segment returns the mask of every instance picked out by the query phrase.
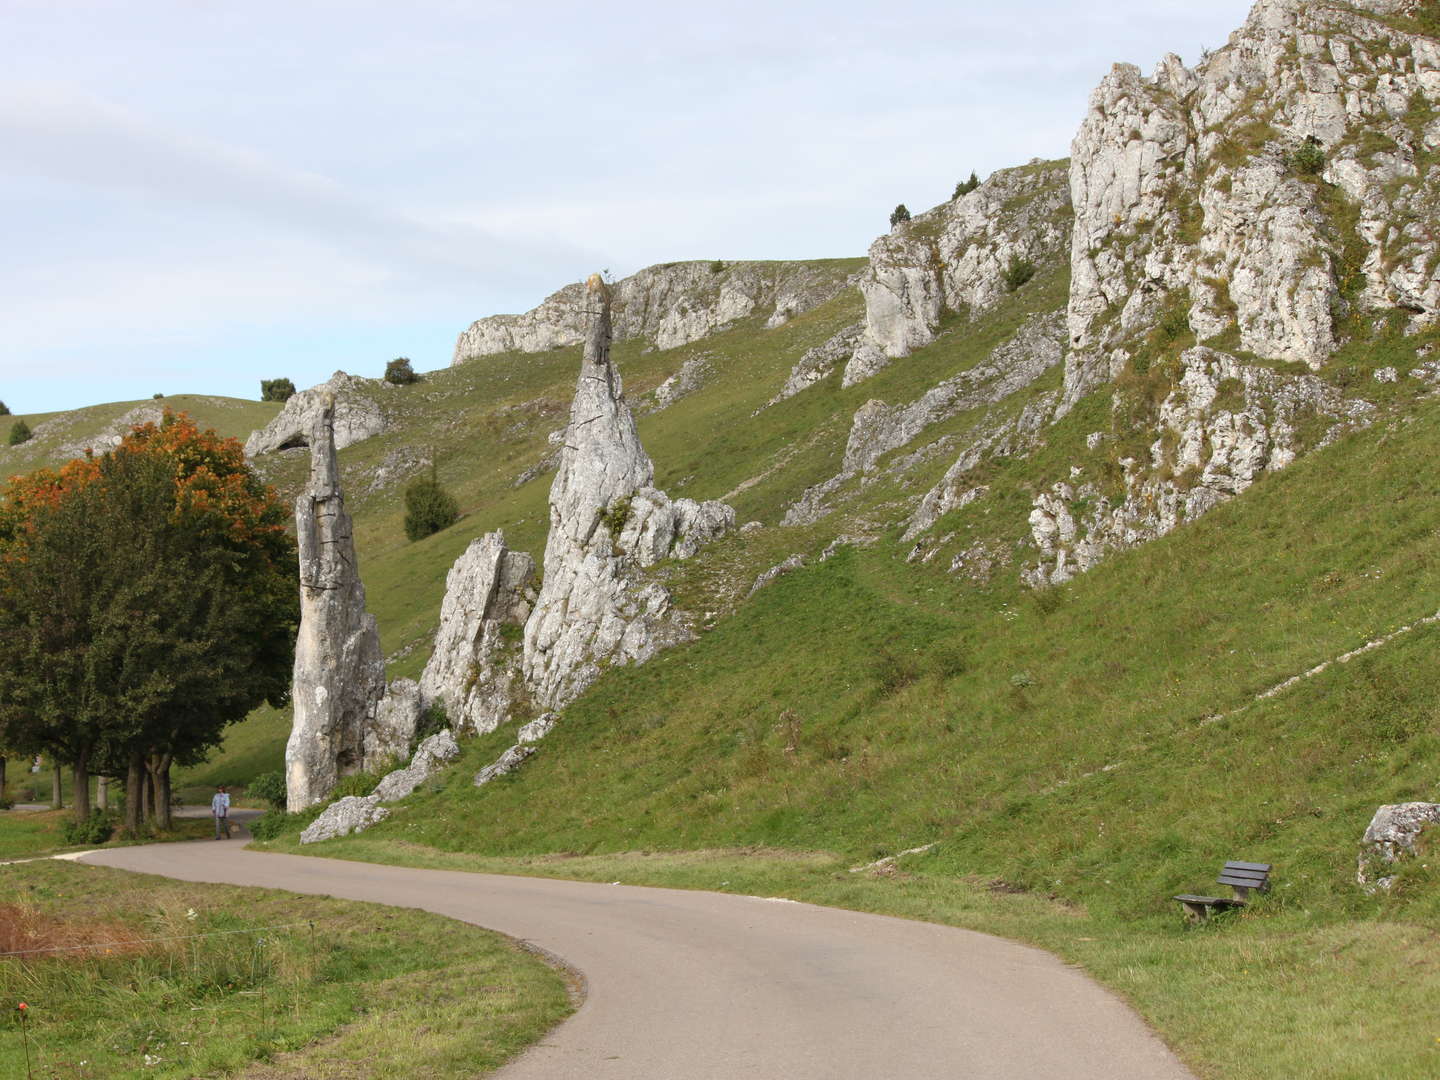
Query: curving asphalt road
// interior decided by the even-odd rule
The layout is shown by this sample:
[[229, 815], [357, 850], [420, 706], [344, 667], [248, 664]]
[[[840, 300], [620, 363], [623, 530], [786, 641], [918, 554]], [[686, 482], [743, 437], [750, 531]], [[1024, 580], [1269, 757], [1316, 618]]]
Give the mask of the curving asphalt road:
[[790, 902], [712, 893], [416, 869], [245, 851], [243, 839], [124, 848], [87, 854], [82, 861], [195, 881], [274, 887], [426, 910], [504, 932], [556, 954], [586, 976], [589, 994], [577, 1013], [497, 1075], [507, 1080], [914, 1080], [978, 1078], [989, 1080], [1190, 1080], [1194, 1078], [1122, 1002], [1046, 952], [981, 934], [942, 926]]

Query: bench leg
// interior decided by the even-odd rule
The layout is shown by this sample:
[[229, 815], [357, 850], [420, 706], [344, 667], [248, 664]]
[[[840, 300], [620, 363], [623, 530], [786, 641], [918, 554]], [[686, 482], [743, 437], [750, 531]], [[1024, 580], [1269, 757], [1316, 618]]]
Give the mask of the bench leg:
[[1182, 901], [1182, 905], [1185, 909], [1187, 921], [1191, 923], [1202, 923], [1208, 920], [1210, 913], [1210, 907], [1207, 905], [1190, 903]]

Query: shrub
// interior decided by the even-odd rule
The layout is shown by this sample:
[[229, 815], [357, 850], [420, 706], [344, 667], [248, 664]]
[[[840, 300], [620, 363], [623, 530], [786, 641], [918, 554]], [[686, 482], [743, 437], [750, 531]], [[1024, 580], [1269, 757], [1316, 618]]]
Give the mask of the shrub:
[[261, 400], [267, 402], [285, 402], [296, 393], [296, 389], [292, 381], [288, 378], [278, 378], [269, 380], [261, 380]]
[[405, 490], [405, 500], [406, 512], [404, 526], [407, 538], [413, 542], [427, 537], [452, 525], [459, 517], [458, 505], [455, 498], [439, 483], [433, 465], [430, 474], [416, 479]]
[[710, 271], [715, 274], [722, 273], [727, 269], [727, 265], [724, 260], [716, 259], [710, 265]]
[[404, 357], [400, 357], [388, 362], [383, 377], [385, 381], [395, 385], [408, 385], [419, 381], [420, 376], [413, 371], [410, 359]]
[[62, 841], [67, 846], [86, 844], [101, 844], [109, 842], [118, 820], [111, 810], [93, 809], [88, 817], [80, 821], [70, 820], [65, 823], [62, 829]]
[[0, 416], [11, 415], [10, 411], [3, 401], [0, 401]]
[[293, 819], [299, 819], [302, 815], [289, 815], [282, 807], [272, 809], [266, 812], [249, 824], [249, 830], [253, 838], [257, 840], [266, 841], [273, 839], [286, 829]]
[[1301, 175], [1315, 176], [1322, 172], [1326, 163], [1326, 159], [1323, 149], [1313, 136], [1308, 138], [1288, 156], [1287, 162], [1291, 170]]
[[8, 439], [9, 445], [13, 446], [21, 444], [29, 440], [32, 436], [31, 430], [24, 420], [22, 419], [16, 421], [11, 427]]
[[274, 809], [284, 809], [287, 801], [287, 784], [283, 772], [277, 770], [256, 776], [245, 788], [247, 794], [265, 801]]
[[980, 182], [976, 173], [972, 170], [968, 179], [957, 183], [952, 199], [957, 199], [970, 192], [978, 188]]
[[450, 726], [447, 712], [443, 703], [435, 700], [419, 717], [413, 739], [411, 749], [412, 754], [421, 742]]
[[1034, 277], [1037, 268], [1032, 261], [1017, 255], [1012, 257], [1003, 275], [1004, 284], [1009, 292], [1014, 292]]
[[903, 203], [898, 205], [891, 214], [889, 219], [890, 225], [893, 228], [898, 224], [911, 221], [912, 216], [907, 207]]
[[165, 395], [163, 393], [157, 392], [152, 395], [152, 399], [159, 400], [164, 399]]

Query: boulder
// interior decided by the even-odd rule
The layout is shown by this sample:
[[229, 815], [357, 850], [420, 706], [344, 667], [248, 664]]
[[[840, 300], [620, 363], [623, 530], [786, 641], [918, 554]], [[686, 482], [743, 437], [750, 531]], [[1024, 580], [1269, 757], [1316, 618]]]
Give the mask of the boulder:
[[372, 793], [380, 802], [393, 802], [407, 797], [446, 764], [459, 756], [459, 747], [450, 729], [445, 729], [421, 742], [408, 766], [392, 771], [381, 780]]
[[1378, 808], [1364, 834], [1357, 863], [1357, 883], [1369, 892], [1389, 890], [1394, 880], [1394, 867], [1402, 858], [1415, 856], [1417, 839], [1428, 827], [1440, 824], [1440, 804], [1419, 802], [1383, 805]]
[[508, 748], [501, 757], [478, 772], [473, 781], [475, 787], [481, 787], [497, 777], [511, 773], [537, 750], [533, 745], [517, 745]]

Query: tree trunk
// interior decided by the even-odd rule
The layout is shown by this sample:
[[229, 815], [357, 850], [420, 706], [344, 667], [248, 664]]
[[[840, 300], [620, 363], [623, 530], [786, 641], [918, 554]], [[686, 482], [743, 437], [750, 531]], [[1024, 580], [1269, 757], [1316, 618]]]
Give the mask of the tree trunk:
[[97, 778], [96, 787], [96, 805], [99, 810], [108, 810], [109, 806], [109, 800], [108, 796], [109, 792], [110, 778], [101, 776]]
[[90, 776], [88, 766], [88, 751], [81, 750], [72, 766], [73, 776], [73, 786], [72, 797], [75, 820], [84, 821], [90, 815]]
[[6, 789], [7, 785], [6, 774], [6, 770], [8, 762], [6, 756], [0, 755], [0, 805], [6, 801]]
[[63, 808], [62, 777], [62, 768], [58, 760], [52, 759], [52, 784], [51, 809], [57, 810]]
[[144, 795], [144, 820], [153, 826], [156, 820], [156, 804], [154, 778], [149, 769], [148, 759], [142, 759], [143, 772], [142, 779], [142, 788]]
[[157, 829], [167, 831], [172, 827], [170, 779], [169, 771], [172, 759], [172, 754], [150, 754], [146, 760], [146, 769], [148, 774], [152, 803], [152, 818]]
[[132, 833], [138, 832], [142, 819], [145, 779], [143, 754], [131, 753], [127, 766], [126, 785], [125, 828]]

